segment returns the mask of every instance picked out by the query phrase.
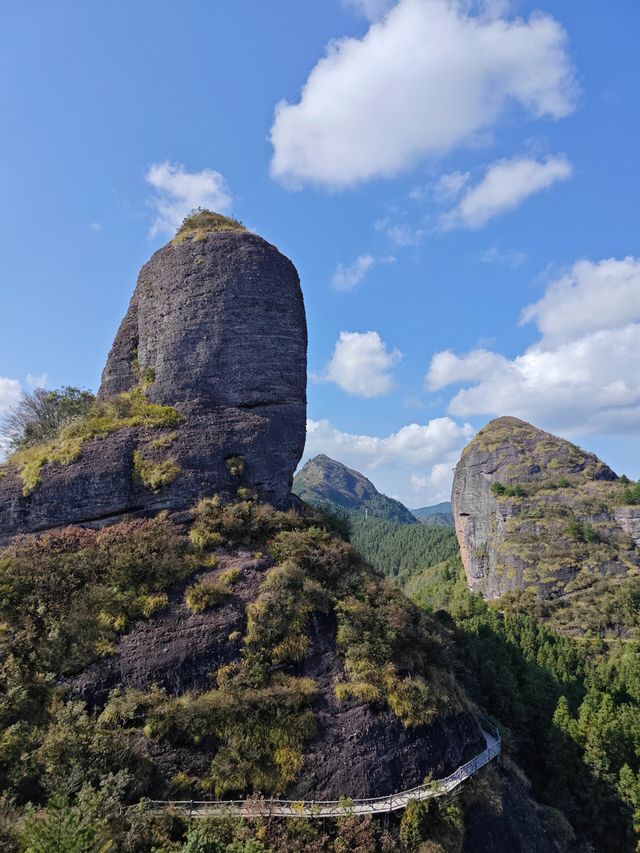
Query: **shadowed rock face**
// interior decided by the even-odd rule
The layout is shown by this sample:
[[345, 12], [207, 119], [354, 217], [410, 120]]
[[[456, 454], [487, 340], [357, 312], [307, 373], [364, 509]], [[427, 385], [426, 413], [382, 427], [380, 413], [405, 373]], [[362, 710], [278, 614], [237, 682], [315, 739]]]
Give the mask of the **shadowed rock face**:
[[588, 585], [598, 576], [624, 574], [640, 565], [640, 513], [636, 507], [622, 507], [623, 485], [613, 471], [595, 456], [566, 441], [515, 418], [505, 417], [493, 421], [481, 430], [465, 450], [455, 470], [452, 498], [455, 527], [470, 588], [491, 599], [510, 591], [530, 588], [541, 597], [555, 597]]
[[[272, 245], [250, 232], [222, 231], [163, 247], [143, 268], [128, 310], [118, 332], [103, 373], [99, 397], [104, 400], [136, 387], [140, 375], [154, 378], [147, 390], [149, 401], [175, 407], [184, 418], [178, 427], [164, 430], [122, 429], [86, 444], [78, 461], [68, 465], [46, 464], [42, 471], [41, 485], [25, 498], [19, 474], [10, 467], [0, 482], [0, 539], [63, 524], [110, 520], [130, 511], [151, 512], [163, 509], [184, 509], [206, 494], [235, 495], [240, 484], [256, 488], [261, 498], [279, 507], [289, 503], [292, 477], [305, 445], [307, 324], [296, 267]], [[133, 453], [137, 450], [155, 465], [171, 459], [181, 470], [172, 483], [152, 492], [134, 477]], [[231, 457], [241, 459], [240, 469], [229, 464]]]

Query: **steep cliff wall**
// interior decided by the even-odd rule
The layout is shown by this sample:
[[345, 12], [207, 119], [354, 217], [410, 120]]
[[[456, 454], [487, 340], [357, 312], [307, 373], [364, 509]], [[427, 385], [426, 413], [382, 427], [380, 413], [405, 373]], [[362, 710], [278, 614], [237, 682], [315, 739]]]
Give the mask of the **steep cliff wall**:
[[613, 471], [595, 456], [566, 441], [515, 418], [504, 417], [493, 421], [481, 430], [465, 450], [455, 472], [452, 500], [456, 530], [470, 587], [488, 598], [498, 597], [509, 591], [530, 588], [542, 597], [553, 597], [587, 586], [601, 575], [619, 575], [639, 571], [640, 509], [623, 506], [624, 485]]

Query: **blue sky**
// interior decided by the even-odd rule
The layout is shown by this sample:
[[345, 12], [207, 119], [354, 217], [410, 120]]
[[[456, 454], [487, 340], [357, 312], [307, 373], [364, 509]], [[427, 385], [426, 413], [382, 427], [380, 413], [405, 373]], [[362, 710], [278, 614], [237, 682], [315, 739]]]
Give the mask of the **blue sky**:
[[494, 415], [514, 414], [573, 439], [632, 477], [640, 477], [640, 315], [638, 41], [640, 10], [635, 0], [565, 2], [386, 0], [233, 0], [138, 1], [7, 0], [0, 11], [0, 410], [37, 382], [94, 388], [143, 261], [169, 238], [172, 226], [192, 204], [209, 204], [237, 216], [293, 259], [303, 282], [310, 331], [308, 453], [326, 452], [367, 473], [381, 489], [415, 506], [447, 498], [452, 468], [465, 442]]

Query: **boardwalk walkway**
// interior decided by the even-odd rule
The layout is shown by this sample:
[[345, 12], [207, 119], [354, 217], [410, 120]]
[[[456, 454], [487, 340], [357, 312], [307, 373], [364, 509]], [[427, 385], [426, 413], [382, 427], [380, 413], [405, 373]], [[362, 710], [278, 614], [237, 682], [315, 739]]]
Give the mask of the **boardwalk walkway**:
[[149, 808], [156, 810], [172, 807], [187, 811], [192, 818], [201, 818], [228, 815], [251, 817], [270, 816], [316, 818], [337, 817], [349, 815], [383, 814], [403, 809], [413, 800], [424, 800], [448, 794], [501, 753], [501, 742], [498, 730], [486, 722], [483, 731], [486, 743], [486, 749], [445, 778], [432, 781], [424, 785], [383, 797], [355, 800], [323, 801], [297, 801], [262, 799], [208, 801], [148, 801]]

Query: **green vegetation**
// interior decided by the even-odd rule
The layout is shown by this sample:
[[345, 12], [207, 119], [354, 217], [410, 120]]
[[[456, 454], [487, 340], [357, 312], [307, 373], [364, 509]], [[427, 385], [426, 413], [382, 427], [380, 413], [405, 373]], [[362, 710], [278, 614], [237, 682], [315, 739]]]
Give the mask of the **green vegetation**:
[[141, 452], [136, 450], [133, 456], [133, 462], [134, 472], [136, 476], [141, 483], [152, 491], [156, 491], [163, 487], [172, 483], [180, 472], [181, 469], [175, 460], [170, 460], [156, 461], [144, 456]]
[[[583, 845], [590, 844], [597, 850], [616, 849], [634, 851], [636, 834], [640, 832], [640, 646], [634, 637], [640, 624], [640, 580], [634, 577], [603, 580], [597, 594], [550, 602], [534, 601], [527, 593], [502, 599], [498, 608], [469, 593], [459, 561], [451, 560], [425, 570], [407, 583], [406, 590], [424, 608], [440, 611], [446, 624], [455, 619], [454, 638], [457, 650], [457, 671], [469, 695], [500, 722], [506, 744], [532, 781], [535, 798], [563, 811]], [[582, 607], [572, 624], [581, 629], [578, 637], [561, 636], [546, 626], [562, 625], [560, 614], [575, 607]], [[594, 632], [612, 631], [617, 623], [618, 636], [626, 631], [628, 639], [605, 641]]]
[[[106, 843], [125, 851], [196, 849], [197, 838], [176, 817], [152, 815], [129, 807], [144, 797], [282, 794], [303, 769], [305, 748], [316, 729], [314, 707], [319, 685], [299, 673], [299, 664], [310, 647], [311, 618], [336, 619], [338, 649], [344, 660], [345, 678], [337, 691], [345, 701], [373, 701], [381, 708], [387, 706], [409, 727], [431, 722], [437, 713], [458, 709], [464, 701], [450, 674], [444, 633], [433, 619], [413, 605], [367, 565], [349, 544], [332, 533], [336, 520], [316, 513], [302, 516], [245, 500], [229, 506], [212, 497], [197, 505], [190, 537], [164, 517], [120, 523], [97, 532], [73, 528], [18, 540], [0, 552], [0, 785], [15, 804], [6, 849], [24, 849], [16, 839], [20, 832], [34, 849], [47, 850], [52, 838], [76, 838], [69, 850], [89, 850]], [[119, 637], [135, 619], [148, 618], [170, 605], [169, 588], [177, 583], [189, 608], [198, 613], [229, 596], [242, 574], [238, 565], [188, 582], [189, 576], [220, 559], [211, 549], [240, 545], [271, 554], [275, 561], [247, 608], [247, 621], [238, 657], [211, 674], [211, 686], [176, 694], [159, 687], [114, 690], [92, 710], [65, 692], [68, 679], [105, 655], [117, 654]], [[369, 822], [342, 822], [326, 836], [307, 824], [304, 833], [322, 840], [322, 849], [344, 850], [345, 839], [367, 839], [368, 849], [402, 850], [392, 838], [381, 848], [382, 830]], [[256, 827], [237, 822], [226, 844], [263, 843], [267, 851], [278, 837], [295, 851], [296, 830], [283, 824], [267, 826], [260, 838]], [[190, 749], [205, 759], [185, 769], [156, 764], [156, 756], [188, 754]], [[23, 822], [25, 802], [35, 804]], [[212, 822], [211, 831], [219, 832], [224, 822]], [[171, 842], [157, 841], [165, 833]]]
[[353, 514], [349, 517], [350, 539], [354, 547], [378, 570], [389, 577], [398, 579], [402, 584], [422, 569], [453, 557], [458, 553], [458, 545], [454, 530], [450, 527], [402, 524]]
[[173, 407], [150, 403], [144, 389], [142, 385], [107, 400], [92, 400], [81, 416], [64, 419], [39, 442], [22, 445], [7, 461], [4, 465], [17, 467], [23, 482], [23, 494], [28, 497], [40, 484], [42, 467], [46, 464], [68, 465], [79, 458], [85, 444], [94, 439], [103, 438], [113, 432], [125, 428], [142, 427], [148, 429], [174, 427], [183, 419]]
[[640, 504], [640, 481], [629, 486], [624, 490], [623, 497], [623, 502], [628, 505], [636, 505]]
[[494, 482], [491, 487], [492, 492], [499, 497], [525, 497], [528, 493], [526, 488], [520, 484], [506, 485], [499, 482]]
[[196, 241], [204, 240], [209, 233], [224, 231], [247, 232], [246, 227], [238, 220], [206, 209], [198, 208], [185, 218], [172, 242], [175, 246], [189, 239]]
[[216, 580], [208, 579], [204, 578], [199, 580], [194, 584], [188, 587], [185, 594], [185, 602], [188, 608], [194, 613], [200, 613], [220, 603], [231, 594], [228, 585]]
[[91, 392], [68, 386], [62, 389], [50, 391], [40, 387], [30, 394], [23, 394], [17, 404], [4, 418], [1, 425], [1, 430], [10, 450], [14, 451], [38, 444], [52, 437], [64, 424], [86, 415], [95, 401], [95, 396]]

